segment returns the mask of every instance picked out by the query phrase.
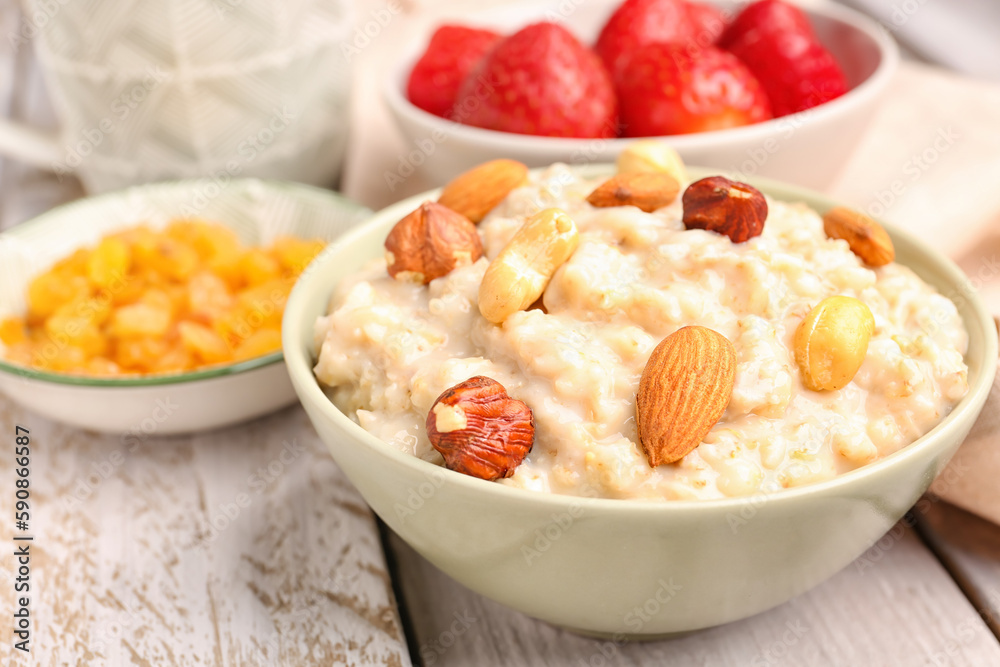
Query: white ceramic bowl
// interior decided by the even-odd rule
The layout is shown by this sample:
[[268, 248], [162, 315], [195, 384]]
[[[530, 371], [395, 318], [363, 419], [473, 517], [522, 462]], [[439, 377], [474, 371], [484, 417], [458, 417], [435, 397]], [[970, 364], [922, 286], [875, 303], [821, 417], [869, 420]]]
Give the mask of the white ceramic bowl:
[[[92, 245], [109, 232], [144, 223], [161, 227], [173, 218], [197, 216], [224, 224], [235, 230], [245, 244], [266, 244], [280, 234], [331, 240], [369, 214], [367, 210], [331, 192], [303, 185], [242, 179], [222, 184], [211, 181], [186, 181], [142, 186], [77, 201], [57, 208], [0, 235], [0, 318], [25, 312], [25, 290], [30, 279], [79, 247]], [[259, 416], [296, 402], [281, 351], [255, 359], [186, 373], [142, 377], [96, 378], [44, 372], [12, 365], [0, 358], [0, 390], [15, 402], [46, 417], [90, 430], [127, 434], [172, 434], [220, 427]]]
[[[899, 63], [898, 49], [890, 35], [874, 21], [857, 12], [829, 2], [806, 10], [821, 41], [830, 49], [845, 71], [851, 90], [844, 96], [801, 113], [745, 127], [665, 137], [688, 164], [698, 164], [737, 174], [744, 179], [758, 174], [821, 190], [831, 184], [852, 153]], [[503, 157], [517, 159], [534, 168], [557, 162], [576, 164], [611, 161], [632, 139], [571, 139], [538, 137], [486, 130], [448, 121], [417, 108], [406, 99], [405, 87], [411, 68], [430, 37], [423, 33], [414, 41], [384, 84], [384, 97], [407, 141], [407, 148], [421, 156], [413, 160], [435, 184], [442, 184], [452, 177], [489, 159]], [[458, 22], [510, 32], [536, 21], [565, 16], [565, 25], [585, 43], [592, 43], [619, 0], [601, 0], [581, 4], [546, 0], [537, 3], [513, 5], [454, 18]], [[719, 1], [718, 5], [732, 9], [735, 3]]]

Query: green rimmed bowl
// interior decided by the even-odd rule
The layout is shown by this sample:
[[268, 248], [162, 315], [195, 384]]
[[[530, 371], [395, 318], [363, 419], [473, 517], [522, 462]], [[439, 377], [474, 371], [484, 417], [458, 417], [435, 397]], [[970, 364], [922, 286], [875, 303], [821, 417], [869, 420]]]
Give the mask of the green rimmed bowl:
[[[79, 248], [96, 244], [105, 234], [144, 223], [157, 228], [178, 217], [201, 217], [231, 227], [245, 244], [265, 244], [282, 235], [331, 240], [371, 214], [368, 210], [329, 191], [303, 185], [247, 179], [223, 181], [197, 180], [146, 185], [71, 202], [0, 234], [0, 318], [25, 312], [25, 291], [31, 278]], [[256, 417], [296, 402], [281, 351], [242, 362], [185, 373], [117, 378], [97, 378], [39, 371], [14, 365], [0, 358], [0, 390], [15, 402], [46, 417], [85, 429], [126, 434], [174, 434], [220, 427]]]
[[[432, 191], [382, 210], [365, 224], [341, 237], [297, 284], [286, 307], [283, 330], [285, 356], [293, 384], [316, 429], [338, 463], [376, 513], [412, 547], [448, 575], [473, 590], [531, 616], [580, 632], [615, 637], [653, 638], [724, 624], [769, 609], [819, 584], [853, 561], [890, 529], [919, 498], [962, 442], [983, 406], [996, 372], [997, 340], [994, 322], [958, 268], [939, 253], [902, 231], [889, 227], [899, 260], [954, 300], [969, 332], [969, 393], [940, 424], [913, 444], [877, 462], [822, 483], [739, 499], [657, 502], [569, 497], [513, 488], [461, 475], [401, 452], [363, 430], [330, 401], [314, 377], [313, 327], [339, 280], [382, 253], [385, 235], [395, 222], [438, 191]], [[837, 203], [813, 192], [761, 179], [750, 180], [764, 192], [780, 200], [803, 201], [822, 213]], [[591, 176], [611, 173], [611, 166], [587, 168]], [[691, 168], [693, 179], [718, 173]]]

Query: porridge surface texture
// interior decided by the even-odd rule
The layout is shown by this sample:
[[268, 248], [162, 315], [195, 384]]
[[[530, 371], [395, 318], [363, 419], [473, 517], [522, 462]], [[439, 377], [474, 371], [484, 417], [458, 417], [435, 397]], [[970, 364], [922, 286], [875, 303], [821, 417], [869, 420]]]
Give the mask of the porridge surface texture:
[[[513, 192], [479, 226], [486, 256], [424, 286], [390, 279], [384, 259], [375, 260], [337, 286], [328, 315], [316, 322], [317, 376], [339, 408], [380, 439], [427, 461], [442, 462], [425, 434], [424, 421], [436, 398], [446, 389], [477, 374], [493, 378], [533, 409], [537, 434], [532, 451], [511, 477], [498, 483], [552, 493], [608, 498], [699, 499], [745, 496], [829, 479], [899, 450], [933, 428], [967, 392], [966, 333], [954, 304], [900, 264], [868, 269], [849, 249], [846, 241], [827, 239], [820, 216], [806, 206], [768, 199], [769, 213], [762, 235], [739, 245], [714, 232], [684, 229], [680, 199], [650, 214], [633, 207], [593, 208], [584, 198], [602, 181], [582, 178], [563, 165], [554, 165]], [[735, 389], [724, 415], [695, 450], [676, 463], [651, 468], [638, 443], [635, 418], [635, 392], [648, 356], [660, 340], [685, 325], [704, 325], [732, 341], [737, 357]], [[563, 208], [579, 226], [580, 244], [571, 258], [554, 275], [542, 298], [545, 308], [517, 312], [499, 326], [484, 320], [478, 309], [478, 287], [489, 262], [530, 215], [547, 206]], [[812, 392], [801, 383], [791, 344], [796, 327], [816, 304], [833, 294], [854, 297], [868, 305], [876, 321], [865, 361], [852, 381], [841, 390]]]

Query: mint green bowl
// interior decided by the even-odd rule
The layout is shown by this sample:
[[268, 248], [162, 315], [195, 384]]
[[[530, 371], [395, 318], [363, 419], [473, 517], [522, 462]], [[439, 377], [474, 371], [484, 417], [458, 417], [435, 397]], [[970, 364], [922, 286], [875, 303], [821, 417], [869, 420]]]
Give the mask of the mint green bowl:
[[[313, 322], [325, 309], [336, 282], [382, 252], [383, 239], [392, 225], [421, 201], [438, 196], [434, 190], [389, 207], [339, 239], [297, 284], [286, 307], [283, 338], [285, 356], [293, 385], [324, 443], [372, 508], [399, 536], [444, 572], [471, 589], [526, 614], [581, 633], [649, 638], [700, 629], [740, 619], [774, 607], [822, 582], [853, 561], [892, 527], [925, 491], [963, 441], [985, 402], [997, 367], [997, 340], [994, 322], [956, 265], [909, 235], [890, 227], [899, 260], [954, 300], [969, 332], [969, 393], [939, 425], [915, 443], [882, 460], [823, 483], [786, 490], [770, 496], [720, 500], [655, 502], [580, 498], [527, 491], [467, 477], [397, 451], [360, 428], [330, 402], [313, 376]], [[821, 212], [837, 203], [812, 192], [761, 179], [750, 181], [776, 199], [805, 202]], [[610, 166], [588, 167], [590, 174], [610, 173]], [[718, 172], [690, 169], [694, 178]]]

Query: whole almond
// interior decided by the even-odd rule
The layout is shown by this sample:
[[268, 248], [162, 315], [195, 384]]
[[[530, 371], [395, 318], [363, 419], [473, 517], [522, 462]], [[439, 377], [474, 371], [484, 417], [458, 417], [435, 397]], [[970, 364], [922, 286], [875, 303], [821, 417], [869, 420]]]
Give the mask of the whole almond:
[[835, 207], [823, 214], [824, 230], [829, 238], [846, 240], [851, 251], [867, 264], [874, 267], [882, 266], [892, 262], [895, 257], [894, 247], [888, 234], [880, 224], [865, 214], [845, 207]]
[[528, 167], [517, 161], [506, 159], [497, 159], [482, 164], [456, 177], [442, 189], [438, 202], [465, 216], [474, 223], [478, 223], [512, 191], [528, 182]]
[[599, 186], [587, 197], [587, 201], [594, 207], [634, 206], [646, 212], [650, 212], [668, 205], [676, 199], [680, 189], [679, 183], [671, 174], [664, 172], [628, 172], [617, 174]]
[[734, 388], [736, 361], [735, 349], [729, 340], [713, 330], [699, 326], [687, 326], [663, 339], [653, 351], [640, 379], [636, 405], [639, 440], [651, 467], [678, 461], [697, 447], [723, 414], [730, 400]]
[[438, 203], [427, 201], [395, 224], [385, 240], [387, 271], [396, 280], [426, 284], [432, 280], [448, 274], [457, 267], [472, 264], [482, 256], [483, 250], [477, 229], [467, 218]]

